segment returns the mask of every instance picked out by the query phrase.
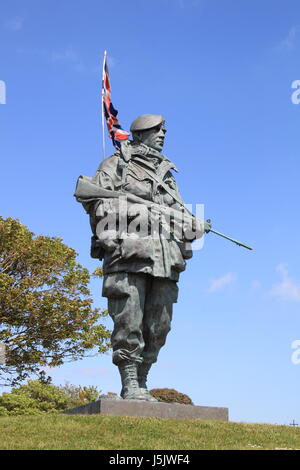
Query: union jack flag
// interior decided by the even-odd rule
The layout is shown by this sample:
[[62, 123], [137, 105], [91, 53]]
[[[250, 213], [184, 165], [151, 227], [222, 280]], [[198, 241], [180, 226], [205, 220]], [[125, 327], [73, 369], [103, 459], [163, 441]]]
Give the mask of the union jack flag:
[[103, 69], [102, 90], [102, 95], [103, 117], [103, 123], [105, 118], [109, 135], [116, 149], [120, 150], [120, 141], [129, 139], [130, 134], [121, 128], [121, 126], [117, 117], [118, 112], [113, 106], [111, 99], [111, 89], [109, 75], [107, 60], [107, 54], [105, 50], [104, 57]]

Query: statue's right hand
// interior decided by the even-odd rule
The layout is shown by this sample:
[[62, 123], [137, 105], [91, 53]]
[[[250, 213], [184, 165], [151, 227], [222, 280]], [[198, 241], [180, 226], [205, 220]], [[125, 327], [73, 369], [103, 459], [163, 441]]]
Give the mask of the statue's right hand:
[[105, 230], [100, 233], [97, 233], [98, 238], [101, 246], [104, 250], [108, 252], [112, 252], [117, 248], [118, 244], [118, 234], [116, 230]]

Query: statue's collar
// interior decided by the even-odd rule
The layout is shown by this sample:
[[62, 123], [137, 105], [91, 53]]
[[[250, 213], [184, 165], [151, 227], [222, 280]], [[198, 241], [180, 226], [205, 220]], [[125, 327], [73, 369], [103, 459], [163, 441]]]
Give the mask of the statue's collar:
[[174, 163], [165, 156], [156, 150], [145, 145], [146, 144], [140, 143], [130, 142], [130, 159], [135, 160], [139, 160], [149, 165], [149, 166], [153, 166], [157, 167], [162, 165], [167, 166], [171, 169], [171, 168], [178, 172], [178, 170]]

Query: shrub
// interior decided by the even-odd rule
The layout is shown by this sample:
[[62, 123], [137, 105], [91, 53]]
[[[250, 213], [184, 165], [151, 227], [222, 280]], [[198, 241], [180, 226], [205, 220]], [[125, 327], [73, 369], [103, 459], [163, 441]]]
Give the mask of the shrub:
[[85, 387], [73, 385], [67, 382], [64, 386], [60, 386], [59, 389], [64, 393], [67, 398], [67, 409], [73, 408], [82, 405], [98, 400], [101, 390], [99, 390], [94, 386], [83, 386]]
[[34, 400], [25, 394], [3, 393], [0, 399], [0, 416], [21, 415], [31, 415], [42, 414], [42, 411], [37, 408], [35, 400]]
[[0, 416], [21, 415], [34, 415], [48, 413], [58, 413], [67, 409], [82, 405], [98, 399], [99, 393], [96, 386], [77, 386], [66, 383], [64, 386], [56, 386], [49, 383], [38, 380], [31, 380], [26, 384], [13, 389], [10, 393], [3, 393], [0, 397]]
[[31, 380], [25, 385], [12, 389], [11, 393], [3, 393], [0, 397], [0, 415], [8, 415], [39, 414], [50, 412], [58, 412], [67, 409], [67, 396], [54, 385], [44, 384], [37, 380]]
[[154, 389], [150, 390], [150, 394], [159, 401], [161, 402], [172, 403], [178, 403], [182, 404], [193, 405], [193, 403], [191, 399], [188, 395], [181, 393], [174, 389], [164, 388], [156, 388], [158, 389]]

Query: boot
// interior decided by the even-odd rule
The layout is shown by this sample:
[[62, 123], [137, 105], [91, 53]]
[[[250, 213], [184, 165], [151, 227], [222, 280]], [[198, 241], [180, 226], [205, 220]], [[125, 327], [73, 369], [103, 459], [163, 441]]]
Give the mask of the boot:
[[119, 371], [121, 376], [122, 386], [121, 397], [126, 400], [146, 400], [145, 396], [140, 390], [138, 383], [137, 376], [137, 365], [133, 362], [128, 362], [119, 366]]
[[138, 366], [138, 382], [140, 389], [141, 393], [144, 395], [144, 399], [148, 401], [157, 402], [159, 401], [153, 397], [149, 392], [147, 388], [147, 379], [148, 373], [152, 365], [152, 363], [143, 363]]

